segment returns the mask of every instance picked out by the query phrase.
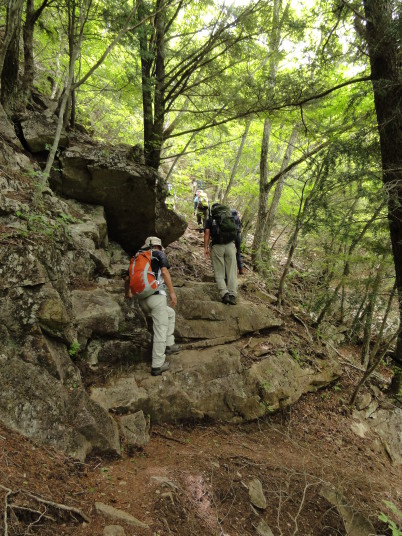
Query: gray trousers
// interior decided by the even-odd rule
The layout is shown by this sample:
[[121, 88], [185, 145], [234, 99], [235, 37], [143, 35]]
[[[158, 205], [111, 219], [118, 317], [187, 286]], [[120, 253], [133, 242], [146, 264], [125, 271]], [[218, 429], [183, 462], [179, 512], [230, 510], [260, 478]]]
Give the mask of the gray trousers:
[[153, 338], [152, 361], [152, 367], [157, 368], [161, 367], [165, 361], [165, 352], [166, 346], [172, 346], [175, 342], [174, 338], [175, 318], [175, 310], [167, 305], [167, 299], [165, 295], [155, 294], [146, 298], [139, 300], [139, 305], [145, 313], [151, 315], [153, 322]]
[[[216, 244], [212, 246], [212, 250], [211, 257], [214, 270], [215, 278], [220, 294], [221, 298], [228, 292], [232, 295], [237, 296], [237, 271], [236, 250], [234, 242], [231, 242], [227, 244]], [[227, 283], [224, 281], [226, 277]]]

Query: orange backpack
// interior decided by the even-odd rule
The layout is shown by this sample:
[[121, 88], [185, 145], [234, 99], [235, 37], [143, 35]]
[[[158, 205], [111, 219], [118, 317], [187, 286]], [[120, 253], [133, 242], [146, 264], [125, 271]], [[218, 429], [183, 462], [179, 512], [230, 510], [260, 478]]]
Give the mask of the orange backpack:
[[130, 289], [133, 296], [144, 298], [153, 294], [158, 290], [159, 284], [154, 273], [151, 268], [152, 249], [145, 251], [139, 251], [135, 256], [131, 258], [129, 269]]

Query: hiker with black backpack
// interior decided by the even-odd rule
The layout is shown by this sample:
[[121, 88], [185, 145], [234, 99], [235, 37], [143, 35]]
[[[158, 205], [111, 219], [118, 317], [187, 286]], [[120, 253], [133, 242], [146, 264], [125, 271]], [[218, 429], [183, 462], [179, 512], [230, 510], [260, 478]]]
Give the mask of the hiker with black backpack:
[[[179, 348], [174, 339], [175, 315], [174, 307], [177, 303], [177, 298], [174, 290], [169, 271], [170, 266], [167, 258], [162, 249], [162, 241], [157, 237], [147, 237], [145, 243], [131, 260], [125, 283], [125, 294], [126, 298], [137, 297], [142, 310], [151, 316], [153, 321], [153, 342], [151, 375], [157, 376], [168, 370], [170, 365], [165, 359], [166, 355], [178, 352]], [[167, 305], [166, 287], [169, 292], [172, 308]]]
[[[211, 258], [214, 270], [215, 279], [220, 293], [221, 301], [225, 304], [236, 305], [237, 287], [237, 268], [235, 243], [237, 231], [233, 215], [230, 208], [215, 202], [211, 208], [209, 216], [205, 223], [204, 238], [204, 252], [206, 259], [211, 253]], [[210, 239], [212, 243], [210, 251]]]

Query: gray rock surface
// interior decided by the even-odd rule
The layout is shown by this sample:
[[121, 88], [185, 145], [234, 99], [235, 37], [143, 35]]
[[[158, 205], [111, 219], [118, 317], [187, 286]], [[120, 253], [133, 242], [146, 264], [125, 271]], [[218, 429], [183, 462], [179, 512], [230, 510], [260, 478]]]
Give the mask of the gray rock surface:
[[[46, 151], [52, 144], [55, 137], [56, 128], [57, 128], [56, 118], [53, 114], [32, 113], [29, 118], [26, 119], [21, 122], [21, 127], [25, 141], [30, 151], [34, 153]], [[63, 130], [60, 140], [59, 147], [65, 147], [68, 145], [68, 139], [64, 130]]]
[[95, 506], [96, 512], [105, 516], [106, 517], [129, 524], [130, 525], [142, 528], [148, 528], [148, 525], [140, 521], [128, 513], [101, 502], [95, 502]]
[[202, 283], [190, 282], [177, 289], [176, 293], [178, 298], [176, 326], [176, 332], [178, 337], [189, 340], [196, 339], [219, 339], [223, 337], [226, 341], [238, 339], [242, 334], [268, 328], [278, 327], [282, 325], [282, 321], [274, 315], [272, 310], [265, 306], [258, 306], [239, 297], [238, 305], [229, 307], [221, 302], [215, 283]]
[[103, 536], [126, 536], [126, 534], [124, 530], [124, 528], [119, 525], [109, 525], [105, 527], [103, 532]]
[[362, 514], [351, 507], [339, 491], [326, 485], [321, 492], [322, 496], [327, 499], [329, 503], [337, 508], [343, 520], [345, 527], [347, 536], [371, 536], [377, 533], [370, 521], [362, 515]]
[[126, 447], [130, 448], [135, 447], [142, 447], [146, 445], [150, 438], [149, 431], [150, 433], [150, 420], [145, 418], [143, 411], [139, 411], [133, 414], [125, 415], [121, 416], [119, 422], [121, 431], [124, 438]]
[[64, 386], [42, 368], [17, 358], [9, 358], [2, 354], [0, 364], [2, 372], [0, 376], [0, 419], [4, 424], [28, 437], [54, 446], [83, 461], [93, 449], [120, 456], [120, 449], [117, 425], [106, 411], [89, 399], [85, 391], [74, 384]]
[[266, 509], [267, 505], [266, 497], [263, 492], [262, 485], [261, 481], [256, 478], [249, 482], [249, 495], [251, 503], [256, 507], [260, 509]]
[[170, 357], [171, 366], [170, 371], [158, 377], [151, 377], [148, 365], [141, 363], [135, 365], [132, 373], [115, 378], [103, 387], [94, 387], [91, 391], [91, 398], [106, 409], [122, 413], [141, 411], [151, 416], [151, 422], [170, 422], [182, 419], [208, 417], [212, 419], [230, 422], [240, 422], [256, 419], [266, 413], [293, 403], [306, 391], [313, 390], [334, 380], [338, 375], [339, 370], [335, 362], [328, 362], [323, 370], [317, 373], [311, 369], [302, 369], [290, 356], [270, 357], [246, 368], [242, 365], [240, 352], [234, 343], [196, 350], [185, 350]]

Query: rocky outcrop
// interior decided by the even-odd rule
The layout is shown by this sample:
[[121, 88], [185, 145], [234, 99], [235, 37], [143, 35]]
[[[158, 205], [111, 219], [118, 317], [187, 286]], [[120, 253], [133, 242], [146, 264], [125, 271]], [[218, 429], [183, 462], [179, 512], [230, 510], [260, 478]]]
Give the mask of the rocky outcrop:
[[[130, 254], [137, 250], [148, 235], [159, 235], [165, 246], [179, 238], [183, 233], [187, 225], [183, 218], [164, 204], [168, 194], [167, 185], [158, 173], [145, 165], [142, 151], [139, 146], [97, 144], [88, 136], [82, 133], [74, 132], [66, 133], [63, 129], [59, 144], [59, 161], [50, 179], [50, 186], [63, 196], [87, 203], [104, 207], [110, 238], [118, 243]], [[42, 113], [32, 112], [21, 118], [16, 125], [19, 140], [7, 120], [1, 121], [3, 112], [0, 106], [0, 122], [5, 127], [4, 133], [15, 143], [41, 158], [47, 153], [54, 139], [57, 123], [54, 103], [48, 101], [46, 110]]]
[[290, 355], [271, 356], [249, 366], [242, 363], [239, 344], [231, 343], [202, 349], [184, 350], [170, 358], [171, 370], [160, 377], [150, 377], [148, 364], [138, 363], [132, 373], [117, 377], [102, 387], [94, 387], [91, 392], [91, 398], [107, 410], [122, 414], [133, 413], [140, 410], [150, 415], [152, 422], [173, 422], [186, 419], [202, 419], [206, 417], [227, 422], [240, 422], [252, 420], [296, 402], [304, 392], [314, 390], [335, 380], [339, 375], [339, 367], [335, 361], [326, 361], [322, 371], [318, 372], [310, 368], [302, 368]]
[[[286, 344], [274, 331], [280, 329], [282, 321], [269, 305], [252, 303], [242, 294], [236, 307], [221, 304], [215, 283], [186, 282], [177, 288], [178, 299], [176, 335], [184, 350], [172, 358], [171, 370], [161, 377], [149, 376], [151, 337], [147, 321], [137, 303], [124, 300], [122, 278], [130, 260], [122, 248], [110, 240], [103, 207], [72, 201], [63, 201], [52, 195], [45, 196], [46, 210], [39, 213], [31, 212], [26, 192], [7, 182], [8, 197], [2, 196], [0, 223], [5, 221], [11, 238], [0, 251], [0, 331], [3, 336], [2, 360], [4, 373], [0, 383], [4, 395], [0, 403], [0, 419], [11, 427], [42, 442], [49, 443], [81, 459], [94, 450], [100, 452], [119, 452], [118, 432], [114, 417], [118, 414], [121, 434], [129, 447], [147, 442], [147, 425], [143, 415], [150, 415], [152, 422], [208, 418], [233, 422], [251, 420], [295, 402], [303, 393], [331, 382], [337, 375], [336, 364], [328, 359], [313, 367], [302, 366], [286, 352]], [[76, 362], [90, 369], [109, 369], [107, 384], [92, 387], [90, 399]], [[244, 360], [241, 337], [252, 333], [259, 344], [250, 343], [250, 357]]]
[[178, 302], [176, 327], [177, 335], [183, 340], [207, 340], [218, 344], [223, 340], [227, 342], [237, 339], [246, 333], [280, 326], [282, 322], [273, 312], [271, 308], [258, 306], [239, 297], [237, 307], [228, 307], [222, 303], [215, 283], [204, 283], [190, 282], [177, 289]]
[[[80, 351], [85, 354], [88, 344], [122, 335], [125, 343], [136, 349], [149, 339], [144, 319], [123, 303], [120, 264], [114, 264], [112, 252], [120, 252], [114, 256], [124, 265], [128, 266], [128, 258], [118, 246], [112, 244], [110, 250], [103, 208], [62, 201], [51, 195], [44, 197], [44, 211], [33, 211], [30, 202], [31, 192], [28, 182], [14, 181], [9, 177], [1, 178], [2, 192], [0, 198], [0, 228], [2, 243], [0, 250], [0, 333], [2, 341], [0, 387], [0, 420], [13, 429], [35, 440], [52, 445], [82, 460], [91, 452], [120, 454], [118, 426], [110, 414], [88, 397], [80, 371], [73, 360]], [[124, 328], [132, 319], [136, 328], [128, 334]]]
[[21, 359], [9, 357], [5, 354], [0, 354], [0, 363], [2, 373], [0, 377], [0, 387], [2, 394], [0, 398], [0, 418], [3, 423], [30, 438], [56, 447], [83, 461], [89, 452], [95, 450], [106, 453], [120, 454], [119, 438], [116, 424], [104, 410], [89, 399], [81, 384], [78, 374], [71, 376], [69, 381], [56, 381], [54, 375], [47, 372], [46, 368], [38, 364], [28, 363]]
[[[106, 385], [92, 388], [91, 398], [106, 409], [121, 414], [134, 413], [140, 410], [151, 416], [152, 422], [174, 421], [192, 418], [201, 419], [205, 417], [232, 422], [239, 422], [251, 420], [294, 403], [303, 393], [320, 388], [335, 380], [340, 372], [337, 361], [328, 359], [313, 367], [303, 366], [283, 350], [284, 342], [276, 333], [258, 338], [260, 344], [255, 346], [255, 362], [251, 364], [242, 361], [240, 338], [244, 334], [278, 329], [283, 323], [266, 304], [257, 305], [240, 296], [238, 305], [233, 307], [221, 304], [215, 284], [207, 283], [189, 282], [176, 289], [178, 300], [176, 320], [176, 335], [182, 342], [183, 350], [170, 358], [172, 369], [161, 377], [150, 377], [149, 366], [141, 362], [135, 364], [133, 372], [116, 377]], [[261, 351], [261, 347], [275, 349], [270, 353]], [[275, 354], [277, 348], [282, 351]]]
[[351, 426], [352, 431], [361, 438], [372, 441], [372, 435], [374, 435], [375, 441], [379, 450], [384, 450], [393, 464], [398, 465], [402, 465], [402, 409], [393, 404], [390, 404], [384, 397], [380, 390], [375, 386], [371, 387], [372, 392], [368, 391], [361, 395], [357, 402], [357, 406], [353, 413], [354, 420]]

